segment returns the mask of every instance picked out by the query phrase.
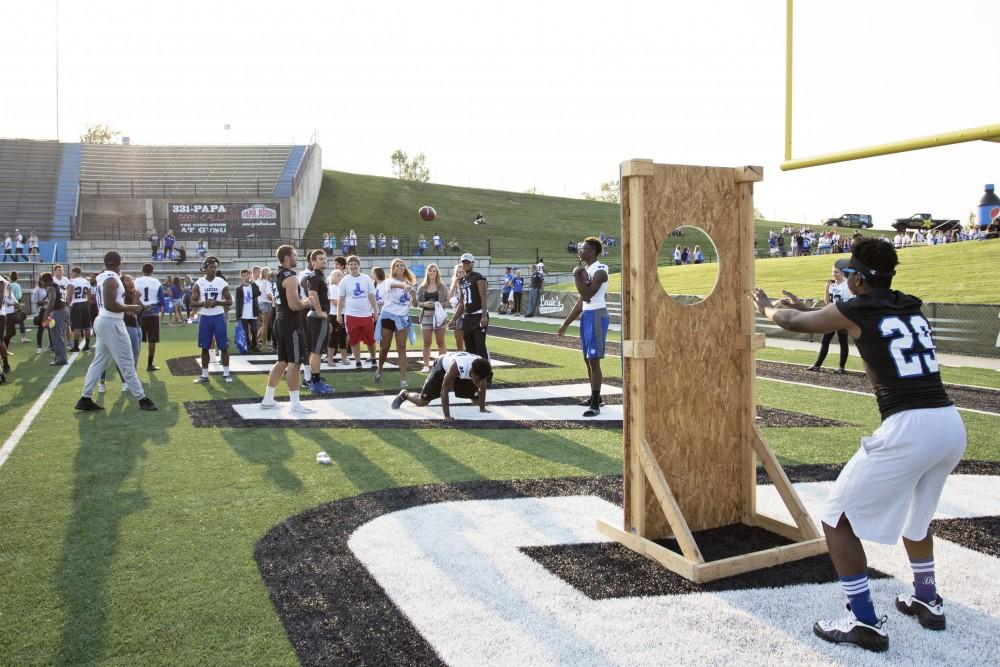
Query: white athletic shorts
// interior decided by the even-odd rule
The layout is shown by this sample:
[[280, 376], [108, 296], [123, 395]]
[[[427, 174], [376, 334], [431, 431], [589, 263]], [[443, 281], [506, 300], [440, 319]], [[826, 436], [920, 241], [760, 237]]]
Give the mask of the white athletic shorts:
[[964, 424], [956, 408], [947, 407], [907, 410], [888, 417], [874, 433], [861, 439], [861, 447], [846, 465], [838, 477], [822, 511], [821, 520], [832, 528], [838, 524], [842, 515], [846, 515], [856, 535], [864, 540], [885, 544], [896, 544], [901, 534], [912, 542], [924, 539], [935, 512], [946, 479], [961, 459], [966, 446], [966, 434]]

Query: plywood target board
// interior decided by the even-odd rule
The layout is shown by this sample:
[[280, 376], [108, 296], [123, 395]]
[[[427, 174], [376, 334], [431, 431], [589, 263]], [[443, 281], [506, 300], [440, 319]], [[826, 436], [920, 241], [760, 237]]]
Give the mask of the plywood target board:
[[[761, 167], [728, 168], [657, 164], [649, 160], [632, 160], [622, 164], [623, 346], [625, 389], [625, 500], [623, 529], [603, 525], [602, 531], [696, 581], [753, 569], [776, 559], [800, 558], [822, 552], [826, 547], [755, 425], [754, 352], [763, 339], [755, 334], [753, 314], [747, 296], [753, 285], [753, 183], [762, 179]], [[657, 258], [673, 229], [696, 226], [711, 238], [719, 257], [716, 285], [702, 302], [687, 305], [673, 299], [659, 285]], [[691, 533], [738, 523], [757, 525], [800, 542], [778, 553], [748, 555], [730, 563], [705, 564]], [[795, 526], [756, 514], [756, 461], [759, 456], [795, 520]], [[667, 552], [651, 541], [674, 536], [684, 553]]]

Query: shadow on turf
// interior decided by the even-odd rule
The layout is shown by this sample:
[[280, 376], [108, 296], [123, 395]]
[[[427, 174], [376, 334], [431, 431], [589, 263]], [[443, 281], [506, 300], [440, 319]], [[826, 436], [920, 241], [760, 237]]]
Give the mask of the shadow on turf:
[[[560, 435], [558, 431], [549, 431], [537, 430], [520, 432], [516, 435], [503, 429], [476, 432], [479, 436], [503, 446], [555, 463], [576, 468], [592, 474], [607, 474], [621, 471], [622, 460], [616, 456], [609, 456]], [[620, 431], [610, 431], [607, 436], [621, 441]]]
[[[130, 515], [143, 511], [149, 506], [149, 500], [141, 486], [141, 478], [134, 479], [146, 455], [145, 445], [167, 445], [170, 429], [178, 422], [179, 406], [169, 401], [164, 384], [151, 374], [143, 378], [147, 394], [159, 407], [158, 412], [141, 412], [134, 397], [130, 393], [118, 394], [118, 382], [113, 382], [104, 398], [105, 411], [73, 413], [77, 421], [79, 445], [73, 464], [72, 509], [54, 580], [65, 618], [61, 631], [61, 640], [55, 664], [62, 665], [100, 662], [105, 654], [107, 614], [110, 607], [107, 586], [120, 541], [121, 525]], [[72, 405], [63, 408], [72, 413]]]

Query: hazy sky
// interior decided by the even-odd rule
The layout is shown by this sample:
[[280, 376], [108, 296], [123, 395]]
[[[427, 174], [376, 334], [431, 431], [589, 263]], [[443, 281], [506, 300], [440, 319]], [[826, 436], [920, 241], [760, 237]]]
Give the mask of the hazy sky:
[[[879, 226], [916, 211], [965, 219], [988, 181], [1000, 183], [1000, 144], [979, 142], [782, 174], [784, 105], [784, 1], [776, 0], [677, 2], [431, 2], [179, 1], [156, 3], [62, 0], [58, 17], [59, 139], [73, 142], [89, 123], [108, 122], [138, 143], [305, 143], [316, 132], [327, 168], [390, 176], [389, 154], [396, 148], [426, 154], [434, 182], [521, 191], [532, 186], [547, 194], [575, 196], [617, 176], [620, 161], [639, 156], [662, 162], [732, 166], [755, 163], [765, 168], [765, 180], [756, 189], [756, 204], [768, 217], [809, 222], [847, 212], [871, 213]], [[985, 0], [840, 0], [834, 3], [799, 0], [796, 6], [795, 151], [796, 157], [1000, 122], [1000, 8]], [[56, 138], [56, 0], [1, 1], [0, 137]]]

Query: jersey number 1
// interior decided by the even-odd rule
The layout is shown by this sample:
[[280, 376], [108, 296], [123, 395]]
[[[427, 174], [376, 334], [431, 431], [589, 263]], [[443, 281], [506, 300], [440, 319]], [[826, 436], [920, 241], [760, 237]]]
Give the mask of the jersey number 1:
[[[883, 319], [880, 324], [880, 330], [883, 338], [892, 338], [889, 345], [890, 353], [896, 366], [899, 377], [905, 378], [937, 373], [939, 369], [930, 325], [923, 316], [915, 315], [904, 319], [894, 316]], [[916, 338], [924, 352], [914, 352]]]

